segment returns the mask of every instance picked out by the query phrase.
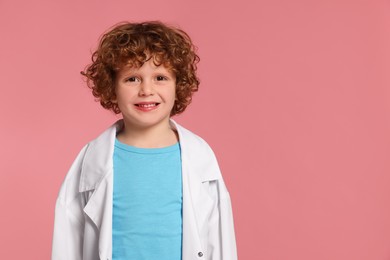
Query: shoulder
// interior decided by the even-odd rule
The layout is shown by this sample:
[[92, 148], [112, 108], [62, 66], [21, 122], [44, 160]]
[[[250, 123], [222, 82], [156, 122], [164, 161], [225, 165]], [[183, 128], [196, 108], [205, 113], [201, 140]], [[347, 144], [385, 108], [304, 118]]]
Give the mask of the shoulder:
[[105, 150], [109, 147], [114, 145], [115, 138], [116, 134], [117, 131], [123, 127], [123, 122], [124, 121], [120, 120], [113, 124], [104, 131], [97, 137], [88, 143], [89, 149], [87, 150], [97, 151], [101, 150]]
[[178, 132], [181, 146], [185, 148], [182, 149], [188, 150], [187, 149], [193, 152], [206, 153], [206, 155], [209, 155], [214, 156], [214, 152], [210, 146], [203, 138], [182, 126], [175, 122], [174, 123], [176, 128]]

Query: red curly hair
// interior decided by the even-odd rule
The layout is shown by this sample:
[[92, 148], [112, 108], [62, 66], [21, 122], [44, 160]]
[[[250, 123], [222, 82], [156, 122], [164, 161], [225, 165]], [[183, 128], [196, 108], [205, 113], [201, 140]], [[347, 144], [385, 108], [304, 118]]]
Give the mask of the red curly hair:
[[122, 68], [127, 65], [141, 67], [151, 56], [157, 65], [163, 65], [170, 69], [176, 76], [176, 98], [175, 103], [171, 112], [171, 116], [182, 113], [191, 102], [193, 93], [198, 91], [199, 80], [196, 74], [197, 66], [199, 58], [195, 51], [195, 47], [190, 38], [185, 32], [180, 29], [169, 26], [157, 21], [152, 22], [134, 23], [125, 22], [116, 25], [102, 36], [98, 47], [92, 56], [92, 62], [81, 74], [87, 78], [87, 86], [92, 89], [92, 93], [104, 108], [111, 110], [117, 114], [121, 112], [117, 104], [112, 101], [116, 99], [115, 84], [116, 74]]

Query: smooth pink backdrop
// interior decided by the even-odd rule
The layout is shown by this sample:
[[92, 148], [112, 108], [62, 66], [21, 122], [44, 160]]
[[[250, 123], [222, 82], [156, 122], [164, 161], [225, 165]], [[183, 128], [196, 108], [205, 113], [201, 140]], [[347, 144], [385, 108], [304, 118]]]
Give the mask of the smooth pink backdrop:
[[286, 260], [390, 260], [390, 1], [360, 0], [324, 0], [190, 1], [186, 0], [146, 1], [22, 1], [0, 0], [0, 82], [1, 86], [0, 123], [0, 249], [2, 259], [50, 259], [54, 206], [60, 184], [79, 149], [117, 119], [94, 102], [79, 73], [90, 60], [90, 54], [102, 32], [119, 21], [161, 20], [181, 27], [189, 33], [199, 48], [201, 86], [190, 108], [176, 120], [203, 137], [213, 146], [218, 158], [233, 201], [239, 259]]

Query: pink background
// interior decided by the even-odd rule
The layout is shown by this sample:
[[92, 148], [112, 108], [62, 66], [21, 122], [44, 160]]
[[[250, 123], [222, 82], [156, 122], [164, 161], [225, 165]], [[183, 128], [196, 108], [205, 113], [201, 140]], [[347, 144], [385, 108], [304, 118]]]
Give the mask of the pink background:
[[198, 47], [201, 60], [199, 71], [202, 82], [191, 108], [176, 120], [203, 137], [212, 145], [219, 159], [233, 201], [239, 259], [286, 260], [390, 260], [390, 1], [358, 0], [324, 0], [190, 1], [186, 0], [144, 1], [22, 1], [0, 0], [0, 84], [1, 88], [0, 123], [0, 246], [2, 259], [50, 259], [54, 206], [60, 184], [79, 149], [117, 119], [94, 102], [79, 73], [90, 60], [90, 54], [102, 32], [119, 21], [161, 20], [181, 27], [189, 33]]

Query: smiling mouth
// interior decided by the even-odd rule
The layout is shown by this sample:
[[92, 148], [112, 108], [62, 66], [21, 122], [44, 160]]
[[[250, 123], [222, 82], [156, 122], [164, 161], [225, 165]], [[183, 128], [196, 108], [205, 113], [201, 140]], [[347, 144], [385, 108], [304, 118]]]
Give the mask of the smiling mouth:
[[135, 106], [142, 108], [152, 108], [157, 106], [161, 103], [138, 103], [140, 104], [135, 104]]
[[149, 102], [143, 102], [135, 104], [135, 106], [138, 111], [147, 112], [156, 110], [160, 104], [161, 103]]

